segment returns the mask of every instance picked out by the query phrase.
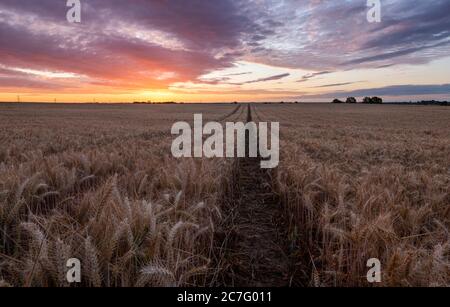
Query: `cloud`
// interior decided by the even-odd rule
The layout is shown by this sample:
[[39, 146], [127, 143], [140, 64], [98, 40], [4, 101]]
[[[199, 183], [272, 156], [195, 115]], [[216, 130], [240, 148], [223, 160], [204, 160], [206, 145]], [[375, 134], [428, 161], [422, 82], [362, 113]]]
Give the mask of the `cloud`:
[[283, 73], [285, 74], [280, 74], [268, 77], [247, 81], [240, 83], [231, 83], [229, 84], [238, 85], [250, 84], [255, 83], [264, 82], [278, 80], [285, 78], [291, 75], [289, 74], [291, 73]]
[[252, 72], [243, 72], [241, 73], [233, 73], [225, 75], [226, 76], [239, 76], [252, 74]]
[[[147, 1], [135, 0], [132, 5], [125, 1], [114, 0], [108, 1], [93, 0], [82, 3], [82, 24], [68, 24], [65, 18], [67, 9], [64, 1], [43, 0], [39, 1], [24, 0], [20, 1], [3, 0], [0, 4], [0, 64], [10, 67], [73, 73], [86, 76], [94, 83], [113, 84], [120, 82], [130, 88], [167, 88], [171, 83], [193, 80], [209, 72], [231, 67], [240, 55], [245, 41], [259, 41], [270, 33], [262, 26], [249, 19], [242, 10], [242, 5], [238, 2], [230, 0], [215, 2], [196, 0]], [[173, 76], [170, 78], [161, 78], [161, 76]]]
[[264, 2], [273, 5], [273, 9], [268, 8], [270, 14], [281, 20], [289, 20], [289, 22], [275, 29], [276, 34], [272, 37], [265, 40], [266, 44], [262, 44], [261, 49], [250, 57], [259, 59], [270, 65], [311, 70], [342, 70], [357, 68], [373, 68], [381, 65], [414, 64], [420, 64], [430, 62], [431, 60], [448, 56], [450, 47], [446, 42], [450, 39], [450, 20], [448, 16], [450, 5], [448, 0], [411, 1], [405, 0], [388, 0], [382, 1], [382, 22], [372, 24], [367, 22], [366, 17], [367, 8], [366, 1], [359, 0], [345, 1], [309, 1], [301, 2], [293, 0], [284, 0], [283, 4], [275, 5], [276, 0]]
[[[265, 95], [269, 95], [279, 97], [284, 97], [286, 100], [290, 97], [305, 94], [301, 91], [289, 90], [274, 90], [266, 89], [268, 90], [260, 89], [243, 89], [239, 91], [239, 95], [245, 95], [254, 96], [258, 95], [262, 96]], [[179, 93], [187, 94], [198, 93], [202, 94], [225, 95], [235, 95], [235, 89], [226, 89], [216, 90], [208, 88], [204, 88], [188, 89], [181, 87], [176, 87], [172, 89]]]
[[362, 82], [363, 81], [357, 81], [355, 82], [347, 82], [341, 83], [327, 84], [318, 86], [310, 87], [313, 88], [321, 88], [336, 87], [348, 85], [354, 84]]
[[[347, 65], [358, 64], [369, 62], [374, 62], [378, 61], [387, 60], [394, 58], [411, 54], [428, 49], [439, 47], [443, 46], [450, 45], [450, 41], [446, 41], [440, 43], [428, 46], [425, 46], [410, 48], [393, 52], [384, 53], [372, 56], [361, 58], [351, 60], [347, 62], [343, 63], [343, 65]], [[392, 64], [388, 65], [392, 67]], [[387, 65], [381, 65], [384, 66], [389, 66]]]
[[376, 88], [359, 89], [351, 91], [341, 91], [315, 95], [306, 95], [301, 98], [303, 99], [308, 98], [312, 99], [331, 98], [360, 97], [369, 96], [409, 96], [432, 95], [450, 95], [450, 84], [443, 84], [441, 85], [399, 85]]
[[[51, 90], [60, 90], [68, 87], [69, 86], [64, 86], [60, 84], [56, 84], [53, 82], [42, 80], [30, 78], [12, 77], [8, 77], [0, 76], [0, 86], [5, 92], [7, 88], [13, 89], [18, 88], [33, 89], [38, 89], [46, 91]], [[72, 85], [71, 88], [75, 88], [78, 86]], [[12, 90], [13, 93], [16, 90]]]
[[324, 75], [332, 73], [331, 71], [320, 71], [322, 72], [317, 72], [308, 74], [303, 76], [302, 79], [301, 79], [296, 82], [305, 82], [311, 79], [321, 75]]

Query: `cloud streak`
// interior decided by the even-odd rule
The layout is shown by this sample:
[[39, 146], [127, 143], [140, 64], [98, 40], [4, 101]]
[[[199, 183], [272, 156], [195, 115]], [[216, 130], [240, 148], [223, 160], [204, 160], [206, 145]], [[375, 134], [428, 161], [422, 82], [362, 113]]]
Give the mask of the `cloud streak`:
[[333, 98], [357, 97], [374, 96], [411, 96], [434, 95], [450, 95], [450, 84], [443, 84], [441, 85], [401, 85], [389, 86], [377, 88], [371, 88], [361, 89], [350, 91], [343, 91], [314, 95], [304, 95], [301, 99], [320, 99], [324, 98], [328, 99]]
[[282, 74], [274, 75], [269, 77], [254, 79], [256, 80], [252, 80], [239, 83], [230, 83], [228, 84], [239, 85], [250, 84], [264, 82], [279, 80], [290, 76], [290, 73], [284, 73]]
[[327, 84], [318, 86], [310, 87], [313, 88], [321, 88], [338, 87], [348, 85], [354, 84], [362, 82], [363, 81], [357, 81], [355, 82], [347, 82], [341, 83]]
[[303, 76], [302, 79], [298, 80], [299, 83], [309, 81], [309, 80], [314, 78], [318, 76], [324, 75], [332, 73], [331, 71], [323, 71], [319, 72], [316, 72], [308, 74]]

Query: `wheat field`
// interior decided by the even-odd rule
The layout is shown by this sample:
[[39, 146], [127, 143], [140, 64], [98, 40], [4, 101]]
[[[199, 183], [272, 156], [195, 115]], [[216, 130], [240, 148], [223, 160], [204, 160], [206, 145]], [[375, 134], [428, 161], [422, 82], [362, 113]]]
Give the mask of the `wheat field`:
[[383, 286], [450, 286], [450, 239], [449, 235], [450, 219], [450, 111], [446, 108], [434, 108], [419, 106], [345, 106], [311, 105], [298, 107], [262, 106], [258, 108], [264, 119], [279, 120], [283, 123], [281, 152], [282, 162], [273, 179], [273, 187], [280, 195], [289, 220], [289, 232], [298, 252], [299, 259], [312, 258], [311, 285], [344, 286], [366, 286], [367, 259], [378, 258], [383, 265]]
[[[234, 239], [252, 235], [238, 223], [240, 211], [232, 206], [244, 206], [245, 190], [238, 190], [237, 171], [242, 166], [234, 159], [174, 159], [171, 154], [171, 125], [177, 121], [192, 122], [194, 114], [202, 113], [205, 121], [246, 121], [248, 109], [242, 105], [104, 105], [0, 104], [0, 286], [36, 286], [59, 287], [71, 286], [66, 279], [66, 259], [79, 258], [82, 264], [82, 286], [93, 287], [194, 286], [216, 286], [238, 284], [237, 263], [254, 263], [228, 252]], [[281, 126], [280, 166], [268, 173], [263, 195], [252, 195], [253, 198], [269, 197], [278, 211], [262, 211], [257, 214], [280, 214], [274, 227], [286, 237], [278, 248], [261, 250], [271, 262], [283, 261], [287, 276], [271, 272], [275, 283], [287, 286], [368, 286], [366, 260], [377, 257], [383, 265], [381, 286], [450, 286], [450, 120], [449, 109], [444, 107], [345, 105], [258, 105], [251, 106], [254, 121], [278, 121]], [[273, 250], [282, 250], [288, 257], [278, 258]], [[252, 219], [256, 224], [264, 217]]]

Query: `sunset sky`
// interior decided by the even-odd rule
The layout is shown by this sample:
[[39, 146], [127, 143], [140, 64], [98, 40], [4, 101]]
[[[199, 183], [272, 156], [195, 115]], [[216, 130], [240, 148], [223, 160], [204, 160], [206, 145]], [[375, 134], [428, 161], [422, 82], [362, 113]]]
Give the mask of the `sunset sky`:
[[429, 99], [450, 100], [450, 0], [413, 1], [409, 0], [382, 0], [382, 23], [369, 23], [366, 17], [367, 11], [366, 0], [338, 1], [310, 0], [82, 0], [81, 24], [72, 24], [66, 21], [66, 0], [0, 0], [0, 101], [22, 101], [93, 102], [171, 101], [196, 102], [262, 101], [327, 101], [336, 97], [379, 95], [389, 101], [403, 101]]

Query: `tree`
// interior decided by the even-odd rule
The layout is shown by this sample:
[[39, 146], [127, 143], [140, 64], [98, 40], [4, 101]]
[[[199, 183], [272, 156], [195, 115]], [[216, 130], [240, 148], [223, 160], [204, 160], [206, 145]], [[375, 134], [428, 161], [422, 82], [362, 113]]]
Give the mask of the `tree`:
[[370, 97], [366, 97], [363, 99], [363, 103], [366, 104], [371, 104], [372, 103], [372, 99]]
[[383, 103], [383, 99], [379, 97], [372, 97], [372, 103], [375, 104], [381, 104]]
[[338, 99], [334, 99], [332, 103], [337, 104], [341, 104], [344, 102]]
[[346, 101], [346, 103], [354, 104], [358, 102], [357, 101], [355, 97], [348, 97]]

